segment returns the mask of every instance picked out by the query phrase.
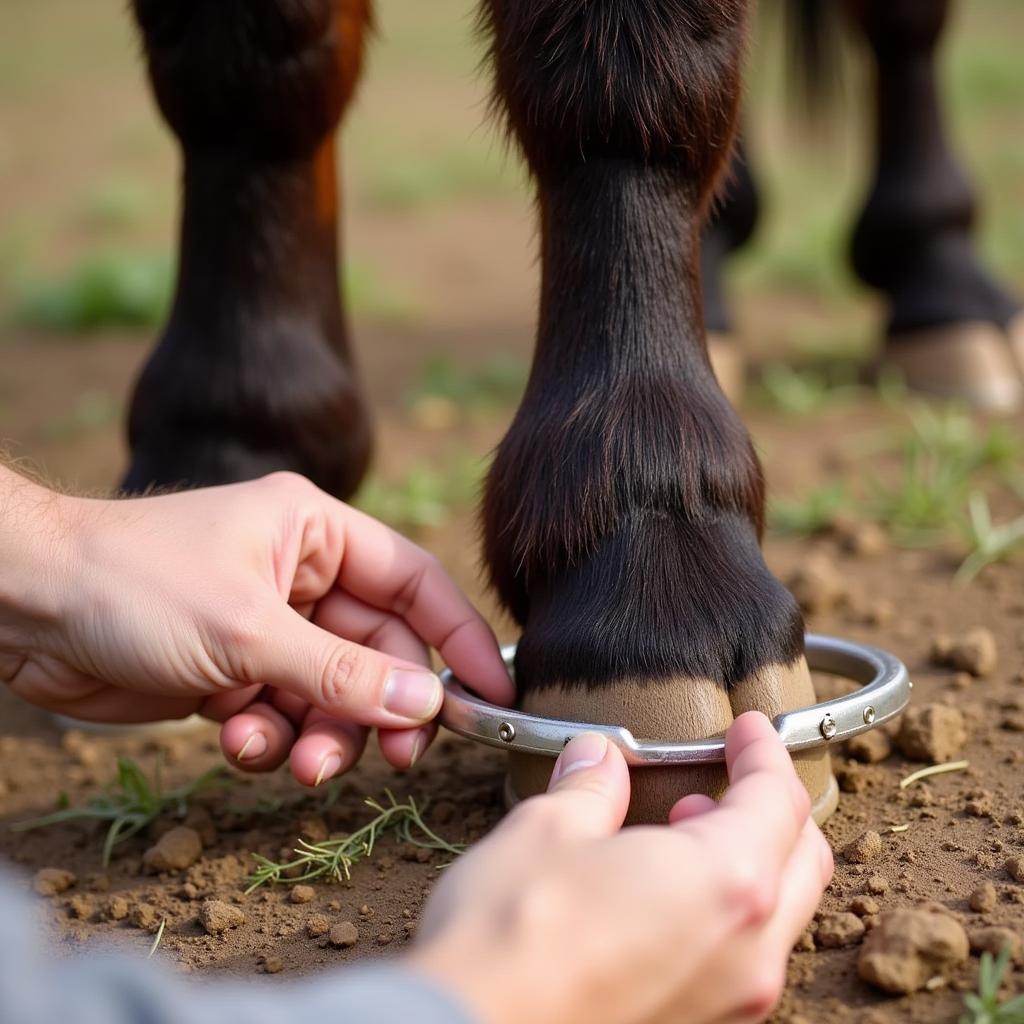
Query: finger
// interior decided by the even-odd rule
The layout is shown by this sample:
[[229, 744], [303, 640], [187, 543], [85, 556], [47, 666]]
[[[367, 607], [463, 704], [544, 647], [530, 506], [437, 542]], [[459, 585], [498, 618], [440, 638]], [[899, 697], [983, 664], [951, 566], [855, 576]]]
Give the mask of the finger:
[[514, 698], [514, 687], [502, 661], [494, 634], [463, 594], [432, 556], [385, 525], [339, 502], [333, 502], [333, 512], [344, 535], [343, 555], [338, 577], [338, 586], [366, 603], [391, 612], [405, 620], [421, 639], [439, 651], [444, 661], [460, 679], [487, 699], [507, 706]]
[[272, 687], [265, 687], [263, 698], [269, 703], [294, 725], [297, 730], [301, 729], [311, 709], [311, 705], [303, 698], [287, 691]]
[[773, 835], [780, 853], [790, 851], [810, 813], [810, 797], [797, 776], [790, 757], [776, 731], [767, 717], [758, 712], [747, 712], [737, 718], [726, 733], [726, 755], [730, 786], [722, 801], [722, 807], [735, 808], [750, 815], [763, 834]]
[[419, 729], [409, 730], [380, 730], [378, 736], [379, 746], [384, 757], [394, 767], [400, 769], [411, 769], [423, 755], [438, 732], [436, 724], [432, 724]]
[[628, 809], [630, 788], [628, 769], [620, 751], [600, 733], [588, 732], [575, 737], [563, 750], [556, 761], [547, 793], [524, 801], [520, 811], [506, 819], [511, 823], [518, 817], [527, 821], [532, 817], [538, 824], [543, 842], [576, 841], [610, 835], [621, 827]]
[[293, 745], [290, 758], [290, 771], [299, 783], [309, 786], [317, 786], [350, 770], [358, 761], [364, 751], [368, 735], [368, 728], [350, 722], [340, 721], [329, 718], [313, 710], [308, 717], [300, 735]]
[[710, 797], [700, 794], [692, 794], [680, 799], [671, 809], [669, 815], [669, 824], [675, 824], [702, 815], [717, 808], [718, 804]]
[[220, 745], [225, 757], [237, 767], [247, 771], [267, 771], [278, 767], [287, 758], [295, 737], [295, 731], [289, 720], [268, 703], [258, 702], [251, 705], [244, 711], [231, 717], [222, 725], [220, 733]]
[[263, 688], [260, 683], [235, 689], [221, 692], [205, 699], [202, 704], [201, 713], [211, 720], [223, 723], [262, 696]]
[[313, 620], [320, 627], [346, 639], [407, 661], [421, 664], [429, 668], [431, 664], [429, 650], [424, 643], [400, 617], [367, 604], [336, 587], [318, 605]]
[[263, 623], [259, 638], [251, 643], [246, 657], [240, 660], [239, 670], [270, 685], [287, 691], [334, 717], [381, 728], [406, 728], [422, 726], [436, 717], [443, 699], [443, 689], [437, 676], [421, 665], [373, 650], [332, 634], [303, 618], [285, 604], [274, 604]]

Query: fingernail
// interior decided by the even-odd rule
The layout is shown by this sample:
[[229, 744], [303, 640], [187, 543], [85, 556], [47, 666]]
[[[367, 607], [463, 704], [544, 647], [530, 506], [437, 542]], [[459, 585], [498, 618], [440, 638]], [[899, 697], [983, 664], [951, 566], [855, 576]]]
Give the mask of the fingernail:
[[416, 737], [412, 750], [410, 758], [409, 767], [411, 768], [415, 765], [423, 751], [425, 743], [426, 737], [423, 732], [419, 732]]
[[440, 708], [443, 697], [443, 691], [439, 678], [432, 673], [409, 670], [395, 669], [390, 675], [384, 688], [383, 701], [385, 709], [394, 714], [407, 718], [422, 721], [428, 721], [434, 717]]
[[236, 761], [241, 762], [248, 758], [257, 758], [266, 753], [267, 747], [267, 741], [265, 736], [260, 732], [254, 732], [249, 735], [238, 752], [235, 756]]
[[559, 756], [552, 774], [552, 783], [562, 779], [571, 773], [595, 766], [603, 760], [608, 748], [608, 741], [604, 735], [594, 732], [586, 732], [572, 739]]
[[314, 787], [318, 787], [326, 780], [334, 777], [340, 769], [341, 765], [341, 757], [337, 754], [329, 754], [323, 758], [317, 775], [314, 783]]

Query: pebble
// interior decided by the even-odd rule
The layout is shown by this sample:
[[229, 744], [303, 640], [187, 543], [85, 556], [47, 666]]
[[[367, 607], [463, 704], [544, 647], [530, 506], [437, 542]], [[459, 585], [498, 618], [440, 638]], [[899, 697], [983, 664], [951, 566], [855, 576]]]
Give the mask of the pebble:
[[824, 948], [838, 948], [853, 945], [865, 935], [865, 926], [861, 918], [852, 913], [844, 912], [824, 915], [816, 928], [815, 938], [818, 945]]
[[1015, 881], [1024, 883], [1024, 856], [1016, 856], [1008, 859], [1005, 863], [1005, 869], [1008, 875]]
[[284, 968], [284, 962], [279, 956], [267, 956], [261, 957], [258, 963], [263, 973], [270, 974], [280, 973]]
[[121, 921], [128, 917], [131, 907], [128, 899], [120, 895], [113, 895], [106, 902], [103, 910], [103, 914], [105, 918], [111, 921]]
[[853, 899], [848, 906], [848, 910], [862, 918], [869, 916], [878, 915], [880, 912], [880, 907], [877, 901], [871, 896], [858, 896]]
[[876, 858], [882, 852], [882, 841], [879, 833], [868, 829], [852, 841], [845, 847], [843, 853], [845, 858], [849, 863], [858, 864], [864, 864]]
[[887, 992], [898, 994], [908, 994], [923, 988], [936, 976], [944, 977], [967, 959], [970, 949], [968, 937], [959, 922], [947, 914], [917, 909], [906, 909], [885, 913], [865, 941], [858, 958], [858, 974], [861, 979]]
[[156, 926], [159, 918], [159, 912], [154, 905], [147, 903], [137, 903], [131, 911], [130, 917], [131, 923], [134, 927], [147, 930]]
[[989, 676], [994, 672], [998, 664], [998, 652], [995, 638], [990, 629], [979, 627], [968, 631], [956, 637], [938, 636], [934, 639], [931, 652], [931, 659], [935, 664], [969, 672], [972, 676], [979, 677]]
[[200, 908], [199, 919], [204, 929], [210, 934], [219, 934], [229, 929], [240, 926], [245, 923], [245, 914], [239, 907], [223, 901], [209, 899], [203, 901]]
[[989, 881], [985, 881], [971, 893], [968, 901], [971, 909], [979, 913], [986, 913], [995, 910], [997, 903], [997, 894], [994, 885]]
[[179, 871], [188, 868], [201, 856], [203, 847], [201, 838], [196, 830], [187, 826], [178, 826], [164, 833], [157, 842], [143, 854], [143, 864], [152, 872]]
[[315, 897], [315, 890], [312, 886], [306, 885], [296, 885], [291, 890], [289, 897], [290, 901], [294, 904], [305, 904], [311, 902]]
[[330, 927], [328, 918], [322, 914], [314, 914], [307, 919], [306, 924], [306, 931], [308, 936], [312, 938], [322, 937], [328, 933]]
[[359, 933], [358, 929], [352, 921], [346, 921], [334, 925], [329, 929], [328, 940], [331, 945], [338, 948], [348, 948], [355, 945], [359, 939]]
[[903, 715], [900, 731], [897, 737], [897, 744], [903, 754], [908, 758], [936, 763], [948, 761], [960, 753], [967, 741], [967, 730], [963, 715], [959, 710], [942, 704], [934, 703], [921, 706], [911, 706]]
[[888, 893], [891, 888], [889, 881], [884, 877], [880, 875], [871, 875], [868, 879], [865, 885], [867, 892], [876, 896], [882, 896]]

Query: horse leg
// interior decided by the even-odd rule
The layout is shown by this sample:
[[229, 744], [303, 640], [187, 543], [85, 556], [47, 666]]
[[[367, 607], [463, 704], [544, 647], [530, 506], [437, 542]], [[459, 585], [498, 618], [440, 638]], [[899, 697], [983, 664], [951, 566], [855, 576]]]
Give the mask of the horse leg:
[[150, 79], [159, 108], [180, 142], [183, 158], [183, 199], [176, 294], [165, 330], [136, 384], [129, 417], [131, 462], [122, 485], [131, 492], [155, 485], [201, 485], [251, 478], [279, 468], [301, 472], [332, 493], [345, 497], [354, 490], [368, 463], [371, 441], [369, 423], [353, 365], [339, 294], [335, 179], [334, 132], [358, 79], [370, 0], [186, 0], [180, 3], [134, 0], [134, 12], [142, 33]]
[[742, 139], [737, 138], [730, 160], [702, 231], [700, 259], [703, 305], [709, 355], [717, 379], [724, 393], [735, 405], [742, 394], [744, 363], [743, 354], [736, 338], [724, 288], [723, 273], [728, 257], [748, 241], [755, 230], [759, 213], [759, 196]]
[[[972, 185], [949, 148], [936, 72], [935, 50], [947, 21], [950, 0], [847, 0], [873, 54], [876, 72], [876, 163], [873, 185], [853, 235], [852, 254], [855, 271], [865, 282], [881, 290], [889, 300], [885, 360], [902, 371], [912, 387], [942, 395], [962, 397], [992, 411], [1018, 408], [1024, 395], [1019, 367], [1015, 363], [1006, 331], [1020, 308], [979, 263], [972, 236], [976, 202]], [[1024, 330], [1020, 345], [1024, 357]]]
[[[814, 693], [803, 655], [803, 624], [795, 601], [767, 569], [760, 550], [764, 497], [762, 473], [747, 432], [714, 379], [704, 340], [698, 262], [700, 226], [734, 133], [749, 0], [597, 0], [579, 5], [557, 0], [485, 0], [484, 13], [493, 41], [497, 99], [536, 180], [540, 213], [542, 282], [536, 349], [526, 393], [488, 475], [483, 508], [484, 557], [498, 595], [522, 628], [515, 666], [522, 707], [545, 716], [627, 725], [638, 737], [665, 740], [721, 735], [741, 707], [769, 711], [813, 703]], [[674, 801], [689, 791], [721, 793], [727, 780], [721, 767], [645, 769], [635, 773], [630, 820], [663, 820]], [[835, 807], [836, 793], [827, 752], [820, 749], [798, 764], [821, 819]], [[512, 796], [524, 796], [545, 786], [552, 762], [517, 754], [509, 762]]]

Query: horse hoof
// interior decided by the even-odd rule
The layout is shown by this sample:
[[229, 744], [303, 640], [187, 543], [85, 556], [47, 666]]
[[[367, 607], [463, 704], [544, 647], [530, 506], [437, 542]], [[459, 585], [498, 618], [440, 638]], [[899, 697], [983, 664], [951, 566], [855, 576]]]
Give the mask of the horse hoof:
[[[701, 739], [723, 735], [734, 717], [748, 710], [759, 710], [771, 717], [785, 710], [807, 706], [817, 701], [806, 661], [802, 658], [790, 666], [768, 666], [727, 692], [720, 684], [702, 678], [625, 683], [593, 689], [552, 687], [527, 693], [522, 708], [532, 714], [574, 721], [626, 725], [638, 739], [659, 740]], [[728, 782], [724, 764], [702, 764], [690, 766], [648, 767], [631, 770], [631, 801], [625, 824], [646, 824], [666, 822], [670, 808], [683, 796], [700, 792], [716, 799], [724, 795]], [[827, 747], [818, 747], [793, 754], [794, 765], [811, 798], [813, 819], [820, 825], [837, 809], [839, 793]], [[550, 758], [511, 753], [505, 787], [506, 804], [511, 807], [520, 800], [546, 790], [553, 764]]]
[[[891, 337], [884, 353], [882, 366], [900, 371], [910, 389], [940, 397], [965, 400], [980, 411], [995, 413], [1015, 412], [1024, 405], [1024, 385], [1021, 368], [1024, 364], [1024, 322], [1017, 328], [1019, 341], [1007, 344], [1007, 334], [991, 323], [971, 322], [926, 329]], [[1019, 353], [1016, 362], [1012, 350], [1015, 345]]]
[[733, 406], [737, 407], [742, 399], [744, 385], [745, 363], [742, 351], [736, 341], [731, 335], [719, 332], [709, 332], [707, 336], [707, 347], [712, 368], [722, 391]]

